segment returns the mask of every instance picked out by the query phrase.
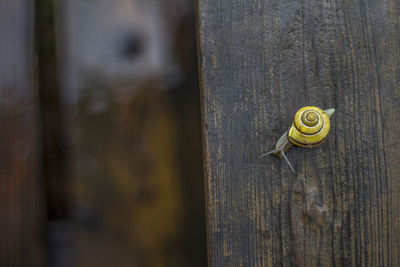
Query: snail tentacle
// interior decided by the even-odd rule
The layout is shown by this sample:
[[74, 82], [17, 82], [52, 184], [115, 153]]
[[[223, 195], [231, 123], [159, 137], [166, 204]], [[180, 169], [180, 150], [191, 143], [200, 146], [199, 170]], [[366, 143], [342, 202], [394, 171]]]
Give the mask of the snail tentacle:
[[286, 161], [290, 167], [294, 174], [295, 172], [296, 174], [295, 170], [290, 162], [283, 151], [281, 153], [282, 156]]
[[258, 158], [262, 158], [266, 156], [276, 152], [275, 150], [276, 149], [272, 150], [266, 153], [259, 156]]
[[294, 168], [287, 157], [286, 156], [284, 152], [284, 151], [279, 150], [279, 151], [275, 149], [259, 156], [259, 158], [261, 158], [271, 154], [275, 154], [276, 155], [278, 154], [286, 160], [284, 161], [286, 161], [293, 172], [294, 173], [296, 173]]

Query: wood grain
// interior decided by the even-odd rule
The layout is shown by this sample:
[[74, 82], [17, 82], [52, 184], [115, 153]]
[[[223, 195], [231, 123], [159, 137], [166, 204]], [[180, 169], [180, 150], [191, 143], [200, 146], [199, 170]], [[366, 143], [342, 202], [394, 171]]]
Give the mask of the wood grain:
[[[240, 0], [199, 0], [197, 8], [202, 96], [203, 130], [208, 226], [209, 266], [398, 266], [400, 262], [400, 144], [399, 140], [400, 100], [400, 5], [394, 0], [387, 1], [265, 0], [246, 1]], [[292, 148], [288, 154], [297, 171], [296, 175], [292, 174], [286, 163], [274, 157], [259, 159], [259, 155], [273, 148], [276, 141], [290, 125], [296, 110], [305, 105], [315, 105], [324, 108], [335, 107], [330, 136], [324, 144], [314, 149]]]
[[5, 0], [0, 2], [0, 124], [0, 238], [0, 266], [44, 266], [43, 247], [44, 201], [42, 194], [40, 171], [39, 129], [37, 92], [34, 80], [33, 12], [33, 2], [24, 0]]

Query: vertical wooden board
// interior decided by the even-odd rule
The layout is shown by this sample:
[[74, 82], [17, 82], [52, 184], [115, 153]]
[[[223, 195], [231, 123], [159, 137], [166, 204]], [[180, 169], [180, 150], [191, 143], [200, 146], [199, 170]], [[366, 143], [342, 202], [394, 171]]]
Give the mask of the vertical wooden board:
[[[260, 0], [256, 1], [198, 0], [198, 15], [199, 53], [202, 96], [204, 155], [207, 191], [208, 247], [210, 266], [276, 266], [280, 265], [311, 266], [390, 266], [399, 264], [399, 208], [400, 200], [399, 139], [400, 99], [399, 60], [400, 35], [399, 20], [400, 10], [397, 1], [370, 1]], [[335, 107], [330, 136], [323, 145], [312, 149], [292, 148], [288, 155], [298, 172], [292, 174], [286, 163], [274, 157], [259, 159], [258, 155], [273, 148], [278, 138], [290, 125], [297, 109], [306, 105], [315, 105], [324, 108]]]
[[12, 0], [8, 1], [1, 1], [0, 6], [0, 131], [0, 167], [0, 266], [44, 266], [42, 245], [43, 225], [44, 221], [43, 210], [43, 202], [41, 184], [39, 173], [40, 154], [39, 147], [39, 129], [37, 92], [34, 81], [33, 16], [33, 2], [24, 0]]
[[70, 173], [69, 136], [66, 125], [65, 114], [65, 107], [61, 97], [61, 93], [57, 56], [57, 46], [55, 3], [51, 0], [35, 0], [35, 25], [36, 65], [38, 70], [37, 81], [39, 88], [40, 115], [42, 130], [41, 129], [42, 156], [42, 173], [46, 195], [46, 200], [48, 220], [51, 224], [58, 220], [62, 221], [66, 219], [70, 216]]
[[[186, 77], [191, 75], [196, 76], [195, 62], [194, 34], [181, 22], [188, 19], [194, 26], [192, 14], [183, 14], [187, 1], [138, 1], [132, 0], [96, 1], [62, 0], [59, 6], [61, 71], [64, 96], [68, 103], [69, 117], [73, 134], [73, 147], [76, 167], [73, 171], [74, 197], [73, 212], [75, 216], [74, 238], [75, 266], [205, 266], [205, 233], [201, 197], [202, 176], [200, 134], [197, 81]], [[182, 84], [173, 81], [177, 65], [184, 80]], [[182, 57], [182, 62], [176, 62], [178, 57]]]

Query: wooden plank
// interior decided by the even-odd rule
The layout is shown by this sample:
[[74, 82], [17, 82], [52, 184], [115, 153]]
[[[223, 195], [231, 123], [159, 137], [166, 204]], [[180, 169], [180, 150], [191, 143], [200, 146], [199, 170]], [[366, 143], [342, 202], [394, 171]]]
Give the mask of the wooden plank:
[[70, 173], [71, 166], [69, 156], [69, 143], [65, 117], [64, 103], [62, 102], [59, 76], [58, 72], [56, 26], [54, 1], [48, 0], [35, 0], [35, 35], [38, 73], [39, 95], [42, 127], [41, 136], [43, 148], [42, 157], [43, 180], [45, 181], [48, 221], [68, 219], [70, 215]]
[[37, 92], [34, 79], [33, 12], [33, 2], [25, 0], [5, 0], [0, 3], [0, 117], [1, 124], [0, 133], [0, 219], [0, 266], [44, 266], [43, 248], [44, 201], [42, 194], [40, 172], [39, 129]]
[[197, 75], [195, 60], [196, 55], [194, 30], [186, 25], [194, 25], [194, 12], [182, 1], [144, 1], [132, 0], [98, 1], [65, 0], [59, 2], [60, 69], [64, 98], [68, 104], [68, 117], [73, 135], [74, 167], [73, 171], [74, 213], [76, 223], [73, 230], [74, 266], [181, 266], [196, 267], [204, 266], [206, 260], [205, 234], [203, 206], [200, 123], [198, 86], [193, 76]]
[[41, 129], [40, 135], [41, 145], [41, 164], [44, 194], [46, 198], [46, 211], [47, 215], [46, 230], [46, 236], [47, 262], [48, 266], [73, 266], [72, 251], [71, 216], [71, 180], [70, 137], [65, 116], [65, 106], [61, 98], [61, 92], [58, 65], [56, 26], [55, 3], [51, 0], [35, 0], [35, 34], [37, 77], [38, 81]]
[[[205, 168], [206, 174], [209, 266], [277, 266], [281, 265], [310, 266], [398, 266], [400, 259], [400, 208], [400, 124], [400, 49], [399, 4], [393, 0], [384, 1], [270, 0], [245, 1], [241, 0], [198, 0], [198, 26], [200, 55]], [[332, 129], [326, 143], [315, 149], [292, 148], [288, 155], [297, 170], [296, 176], [292, 174], [286, 163], [274, 157], [259, 159], [259, 155], [274, 147], [276, 141], [289, 126], [297, 109], [310, 104], [325, 108], [334, 107], [336, 112], [332, 119]]]

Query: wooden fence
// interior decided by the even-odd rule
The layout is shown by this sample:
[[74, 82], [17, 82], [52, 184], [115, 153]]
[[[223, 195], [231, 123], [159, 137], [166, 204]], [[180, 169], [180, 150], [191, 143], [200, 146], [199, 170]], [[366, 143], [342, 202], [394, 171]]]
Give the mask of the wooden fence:
[[[351, 1], [307, 0], [257, 0], [253, 1], [233, 0], [199, 0], [197, 5], [204, 142], [204, 154], [207, 194], [207, 217], [209, 266], [398, 266], [400, 262], [400, 54], [400, 6], [396, 0], [382, 1], [356, 0]], [[334, 107], [336, 111], [332, 118], [331, 132], [325, 143], [314, 149], [292, 148], [287, 154], [297, 171], [294, 175], [284, 161], [272, 156], [260, 159], [259, 155], [273, 148], [280, 135], [290, 127], [296, 110], [305, 105], [315, 105], [324, 108]]]
[[[101, 1], [4, 0], [0, 2], [0, 267], [133, 266], [204, 266], [206, 257], [201, 150], [200, 109], [197, 74], [193, 4], [178, 0], [164, 1], [137, 1], [133, 0]], [[163, 6], [173, 7], [173, 12]]]
[[[280, 0], [197, 0], [197, 26], [203, 123], [203, 138], [209, 266], [398, 266], [400, 262], [400, 95], [400, 5], [394, 0], [377, 1], [367, 0]], [[171, 92], [157, 93], [147, 87], [132, 98], [121, 99], [119, 92], [96, 86], [81, 85], [80, 97], [71, 105], [62, 106], [68, 94], [68, 71], [81, 72], [76, 63], [76, 44], [86, 40], [69, 35], [78, 20], [62, 21], [72, 14], [72, 1], [62, 1], [56, 7], [52, 1], [5, 0], [0, 3], [0, 215], [0, 266], [107, 266], [111, 264], [147, 266], [203, 266], [201, 214], [200, 158], [188, 158], [200, 150], [196, 117], [196, 93], [187, 98], [186, 88], [195, 88], [196, 77], [192, 76]], [[260, 159], [259, 155], [273, 148], [280, 135], [290, 127], [295, 111], [306, 104], [337, 109], [331, 120], [331, 131], [325, 143], [312, 149], [294, 147], [287, 153], [297, 172], [293, 175], [285, 162], [273, 156]], [[190, 18], [182, 17], [174, 49], [181, 52], [183, 70], [195, 71], [194, 61], [190, 61], [192, 48], [184, 46], [180, 38], [190, 33]], [[130, 58], [137, 47], [132, 44], [122, 54]], [[81, 2], [74, 2], [82, 13], [92, 9]], [[78, 222], [72, 226], [71, 217]]]

